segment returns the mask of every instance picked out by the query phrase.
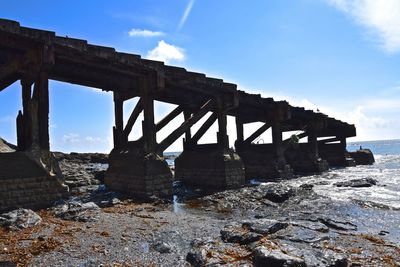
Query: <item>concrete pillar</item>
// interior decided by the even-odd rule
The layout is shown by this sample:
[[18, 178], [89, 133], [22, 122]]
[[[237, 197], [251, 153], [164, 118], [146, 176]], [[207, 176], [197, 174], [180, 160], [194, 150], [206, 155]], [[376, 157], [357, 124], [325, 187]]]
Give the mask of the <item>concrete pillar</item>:
[[314, 130], [312, 128], [308, 133], [308, 142], [310, 154], [311, 158], [317, 159], [319, 158], [318, 149], [318, 143], [317, 136]]
[[217, 142], [220, 148], [223, 149], [228, 149], [229, 147], [229, 138], [227, 134], [227, 116], [226, 111], [221, 108], [216, 112], [218, 112], [217, 117], [218, 115], [218, 128], [219, 130], [217, 134]]
[[115, 127], [113, 127], [114, 139], [114, 148], [120, 148], [122, 144], [123, 143], [127, 143], [122, 140], [123, 124], [123, 100], [119, 97], [117, 93], [114, 92], [114, 103], [115, 123]]
[[[184, 149], [191, 145], [192, 145], [191, 142], [192, 135], [191, 134], [191, 130], [189, 127], [189, 129], [185, 131], [185, 136], [183, 141], [183, 145]], [[187, 121], [192, 116], [192, 112], [188, 110], [184, 110], [183, 112], [184, 116], [184, 120]]]
[[[181, 181], [187, 185], [203, 188], [210, 191], [231, 188], [235, 188], [240, 186], [245, 183], [244, 166], [242, 160], [233, 150], [229, 149], [229, 144], [227, 132], [227, 114], [220, 102], [214, 109], [214, 113], [210, 116], [193, 137], [189, 145], [184, 146], [184, 150], [179, 157], [175, 158], [175, 179]], [[198, 138], [206, 132], [215, 120], [218, 120], [218, 124], [217, 143], [211, 144], [197, 144]]]
[[[38, 78], [35, 83], [34, 87], [33, 100], [37, 105], [37, 114], [32, 114], [33, 116], [37, 115], [38, 131], [38, 136], [37, 140], [41, 149], [48, 151], [50, 150], [49, 135], [49, 95], [48, 78], [48, 74], [45, 72], [40, 72]], [[34, 134], [33, 140], [36, 141], [36, 135]]]
[[272, 142], [275, 155], [276, 156], [278, 160], [284, 160], [283, 157], [284, 157], [283, 153], [282, 138], [282, 133], [281, 124], [279, 123], [274, 123], [272, 126]]
[[242, 120], [238, 115], [235, 119], [236, 123], [236, 128], [237, 138], [236, 142], [239, 144], [243, 143], [244, 139], [244, 125]]
[[[127, 123], [129, 132], [139, 114], [143, 107], [143, 113], [144, 119], [142, 123], [143, 137], [136, 141], [129, 142], [118, 148], [114, 148], [111, 152], [109, 158], [109, 166], [105, 176], [105, 184], [112, 190], [123, 192], [138, 198], [146, 198], [155, 195], [161, 197], [172, 197], [172, 174], [170, 169], [161, 154], [157, 152], [156, 131], [156, 126], [154, 122], [154, 98], [153, 93], [156, 88], [157, 82], [154, 75], [149, 75], [142, 84], [141, 99]], [[116, 129], [120, 129], [123, 127], [122, 118], [122, 104], [116, 100]]]

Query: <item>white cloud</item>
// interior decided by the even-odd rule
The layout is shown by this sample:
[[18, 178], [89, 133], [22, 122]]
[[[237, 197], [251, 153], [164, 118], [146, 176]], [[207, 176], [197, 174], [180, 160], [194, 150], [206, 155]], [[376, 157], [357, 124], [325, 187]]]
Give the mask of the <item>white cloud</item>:
[[167, 64], [173, 61], [182, 62], [185, 58], [185, 50], [176, 46], [169, 44], [162, 40], [161, 39], [156, 47], [152, 50], [148, 51], [147, 56], [148, 59], [156, 60], [165, 62]]
[[351, 16], [358, 24], [362, 25], [368, 29], [370, 34], [371, 34], [382, 49], [388, 53], [400, 52], [400, 0], [325, 0], [333, 6]]
[[90, 143], [99, 143], [104, 142], [101, 138], [97, 137], [88, 136], [85, 138], [85, 142], [86, 141]]
[[68, 143], [75, 144], [80, 142], [80, 138], [79, 134], [73, 133], [68, 133], [70, 134], [63, 135], [62, 139], [64, 143], [65, 142]]
[[178, 26], [178, 31], [182, 29], [184, 25], [185, 24], [188, 17], [189, 16], [194, 4], [195, 0], [189, 0], [189, 2], [182, 16]]
[[166, 34], [160, 31], [154, 31], [143, 29], [133, 29], [128, 32], [128, 34], [129, 36], [134, 37], [154, 37], [163, 36]]

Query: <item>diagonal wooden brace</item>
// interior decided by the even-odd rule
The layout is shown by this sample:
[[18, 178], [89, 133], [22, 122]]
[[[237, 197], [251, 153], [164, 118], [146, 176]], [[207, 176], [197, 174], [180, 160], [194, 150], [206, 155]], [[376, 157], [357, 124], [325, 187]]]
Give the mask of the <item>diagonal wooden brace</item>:
[[123, 130], [121, 138], [123, 140], [128, 140], [128, 137], [138, 117], [142, 111], [143, 109], [142, 101], [140, 98], [136, 105], [128, 120], [124, 130]]
[[157, 147], [157, 151], [160, 152], [164, 151], [167, 148], [173, 143], [183, 134], [198, 121], [211, 110], [214, 108], [215, 102], [214, 100], [210, 99], [201, 107], [197, 113], [196, 113], [182, 124], [182, 125], [175, 130], [168, 136], [162, 141], [160, 143]]
[[161, 130], [164, 127], [171, 121], [176, 118], [179, 114], [183, 112], [183, 107], [181, 106], [179, 106], [176, 108], [167, 115], [160, 121], [156, 124], [156, 130], [157, 132]]
[[190, 142], [192, 144], [197, 144], [198, 142], [201, 138], [207, 131], [217, 119], [218, 117], [216, 113], [212, 113], [211, 115], [204, 123], [195, 134], [191, 139]]
[[249, 144], [253, 141], [258, 137], [272, 126], [270, 123], [266, 123], [257, 130], [250, 136], [244, 141], [245, 143]]

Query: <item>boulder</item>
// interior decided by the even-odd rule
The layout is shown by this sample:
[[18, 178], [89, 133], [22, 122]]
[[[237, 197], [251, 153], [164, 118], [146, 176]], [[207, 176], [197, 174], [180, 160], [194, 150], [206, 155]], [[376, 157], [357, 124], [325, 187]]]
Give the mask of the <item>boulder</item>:
[[197, 249], [195, 250], [189, 251], [186, 257], [186, 261], [193, 265], [195, 267], [197, 267], [204, 266], [206, 262], [206, 254], [207, 256], [206, 250], [202, 249]]
[[264, 247], [258, 247], [255, 251], [253, 261], [254, 267], [262, 267], [266, 266], [275, 267], [305, 267], [306, 265], [304, 260], [298, 257], [296, 257], [286, 254], [279, 250], [273, 249], [275, 250], [269, 250]]
[[96, 212], [101, 208], [93, 202], [91, 202], [83, 203], [79, 201], [70, 201], [68, 202], [60, 205], [54, 208], [54, 212], [57, 217], [67, 220], [81, 221], [82, 222], [95, 221], [96, 219], [95, 215], [91, 212]]
[[354, 159], [357, 165], [370, 165], [374, 163], [375, 161], [374, 156], [371, 150], [369, 149], [361, 149], [354, 152], [349, 152], [350, 156]]
[[294, 195], [294, 193], [293, 189], [286, 187], [277, 187], [275, 188], [271, 188], [266, 191], [265, 198], [273, 202], [278, 203], [282, 203], [289, 199], [290, 197]]
[[229, 225], [224, 227], [224, 229], [220, 231], [221, 235], [221, 239], [225, 242], [232, 243], [238, 243], [242, 245], [246, 245], [259, 240], [263, 237], [261, 234], [250, 232], [247, 229], [243, 228], [239, 225]]
[[170, 253], [172, 250], [171, 245], [167, 244], [169, 243], [161, 242], [157, 242], [153, 244], [153, 249], [158, 252], [163, 254], [166, 253]]
[[335, 186], [340, 187], [353, 187], [357, 188], [366, 187], [370, 187], [377, 184], [377, 182], [375, 179], [371, 178], [363, 178], [361, 179], [356, 179], [348, 181], [340, 182], [334, 184]]
[[41, 223], [42, 219], [41, 218], [38, 214], [33, 211], [28, 209], [24, 209], [20, 208], [0, 215], [0, 225], [9, 229], [16, 230], [32, 227], [37, 225]]

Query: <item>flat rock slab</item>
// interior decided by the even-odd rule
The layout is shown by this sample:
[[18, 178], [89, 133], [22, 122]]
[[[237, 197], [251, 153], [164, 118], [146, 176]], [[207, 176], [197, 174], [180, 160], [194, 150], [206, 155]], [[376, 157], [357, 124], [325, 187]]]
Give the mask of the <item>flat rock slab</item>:
[[241, 227], [239, 223], [234, 225], [228, 225], [224, 227], [225, 228], [220, 231], [221, 237], [221, 239], [226, 242], [233, 243], [238, 243], [242, 245], [250, 244], [250, 243], [258, 241], [264, 236], [262, 235], [254, 232], [250, 232], [245, 228]]
[[292, 226], [286, 229], [281, 231], [277, 234], [276, 238], [286, 240], [293, 242], [306, 243], [313, 243], [318, 242], [329, 239], [329, 236], [326, 235], [316, 231], [300, 227]]
[[335, 230], [348, 231], [356, 231], [358, 226], [350, 222], [337, 221], [329, 218], [319, 218], [318, 220], [322, 223], [326, 225], [328, 227]]
[[42, 219], [41, 218], [38, 214], [31, 210], [27, 209], [19, 209], [6, 213], [4, 213], [0, 215], [0, 225], [9, 229], [16, 230], [23, 229], [35, 226], [41, 223]]
[[91, 212], [96, 212], [100, 210], [99, 206], [92, 202], [83, 203], [78, 201], [71, 201], [64, 204], [62, 204], [53, 208], [54, 212], [55, 215], [60, 218], [67, 220], [82, 221], [80, 222], [95, 221], [96, 219], [95, 215]]
[[264, 247], [258, 247], [255, 251], [253, 262], [255, 267], [263, 267], [267, 266], [276, 267], [306, 267], [306, 263], [302, 258], [296, 257], [286, 254], [279, 250], [270, 250]]
[[255, 220], [243, 222], [243, 227], [247, 228], [252, 232], [253, 232], [264, 235], [271, 234], [273, 234], [281, 230], [286, 228], [289, 224], [286, 222], [281, 222], [277, 220], [267, 219], [255, 219]]
[[349, 262], [346, 256], [340, 253], [333, 251], [325, 249], [310, 249], [310, 244], [297, 244], [300, 246], [296, 247], [291, 241], [282, 241], [281, 245], [287, 253], [293, 256], [303, 258], [307, 266], [318, 266], [341, 267], [348, 267]]
[[324, 224], [318, 221], [313, 221], [299, 220], [297, 221], [293, 221], [290, 223], [294, 226], [302, 227], [308, 229], [320, 232], [325, 233], [329, 232], [329, 228]]
[[352, 187], [356, 188], [369, 187], [373, 186], [377, 184], [377, 182], [375, 179], [371, 178], [363, 178], [361, 179], [356, 179], [348, 181], [340, 182], [334, 184], [335, 186], [340, 187]]

